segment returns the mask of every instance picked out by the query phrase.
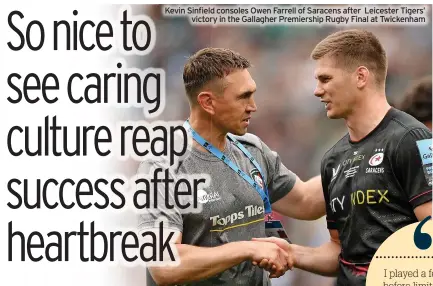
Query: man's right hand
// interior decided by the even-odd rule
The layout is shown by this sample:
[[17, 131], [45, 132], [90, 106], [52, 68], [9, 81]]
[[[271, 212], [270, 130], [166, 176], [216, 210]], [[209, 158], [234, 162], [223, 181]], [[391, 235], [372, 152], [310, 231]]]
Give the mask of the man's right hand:
[[253, 264], [258, 266], [270, 272], [271, 273], [270, 278], [276, 278], [282, 276], [287, 270], [293, 268], [293, 258], [290, 251], [286, 251], [280, 247], [273, 241], [268, 240], [264, 239], [255, 239], [252, 243], [250, 259], [252, 260]]

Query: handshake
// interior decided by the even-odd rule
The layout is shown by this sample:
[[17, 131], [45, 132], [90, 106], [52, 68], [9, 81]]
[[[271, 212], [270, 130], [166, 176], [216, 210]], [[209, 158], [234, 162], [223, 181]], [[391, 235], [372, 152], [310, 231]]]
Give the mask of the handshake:
[[295, 259], [292, 245], [285, 240], [280, 238], [272, 237], [266, 238], [253, 238], [250, 258], [253, 264], [265, 270], [270, 272], [270, 278], [277, 278], [283, 275], [288, 270], [293, 268], [295, 264]]

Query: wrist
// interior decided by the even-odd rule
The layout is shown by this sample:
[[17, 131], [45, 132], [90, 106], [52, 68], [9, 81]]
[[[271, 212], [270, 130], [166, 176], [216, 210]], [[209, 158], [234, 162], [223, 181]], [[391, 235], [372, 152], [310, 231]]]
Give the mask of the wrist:
[[301, 259], [300, 251], [301, 253], [300, 248], [301, 248], [300, 246], [295, 244], [291, 244], [292, 253], [294, 258], [294, 267], [296, 268], [300, 268], [300, 257]]
[[235, 246], [239, 249], [241, 257], [245, 260], [252, 260], [254, 255], [255, 250], [253, 241], [242, 241], [238, 243], [242, 244], [237, 246]]

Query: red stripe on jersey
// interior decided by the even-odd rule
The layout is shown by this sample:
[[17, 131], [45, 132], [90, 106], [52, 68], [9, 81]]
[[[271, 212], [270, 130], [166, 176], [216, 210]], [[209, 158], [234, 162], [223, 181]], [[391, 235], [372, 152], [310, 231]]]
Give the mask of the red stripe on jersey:
[[362, 266], [358, 266], [354, 264], [347, 261], [346, 261], [340, 257], [340, 261], [344, 264], [352, 268], [353, 271], [355, 275], [363, 275], [367, 273], [369, 266], [370, 265]]
[[432, 190], [430, 190], [425, 192], [424, 192], [420, 194], [419, 194], [408, 201], [410, 202], [417, 198], [421, 196], [432, 192]]

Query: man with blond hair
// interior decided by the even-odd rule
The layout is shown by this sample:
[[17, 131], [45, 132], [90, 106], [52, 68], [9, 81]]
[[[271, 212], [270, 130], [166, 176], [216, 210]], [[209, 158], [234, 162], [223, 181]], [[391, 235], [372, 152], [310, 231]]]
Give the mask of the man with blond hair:
[[396, 231], [431, 215], [432, 205], [431, 169], [432, 165], [432, 135], [429, 129], [410, 115], [391, 107], [386, 100], [385, 85], [387, 70], [387, 59], [385, 51], [378, 39], [370, 32], [363, 30], [345, 30], [332, 34], [320, 42], [314, 49], [311, 56], [316, 62], [315, 76], [317, 84], [314, 94], [323, 102], [328, 118], [345, 120], [348, 131], [323, 157], [321, 165], [322, 184], [327, 208], [327, 224], [331, 238], [329, 242], [316, 248], [310, 248], [290, 244], [278, 239], [257, 239], [274, 242], [295, 256], [295, 267], [319, 274], [332, 276], [337, 275], [337, 285], [365, 285], [369, 265], [376, 251], [385, 240]]

